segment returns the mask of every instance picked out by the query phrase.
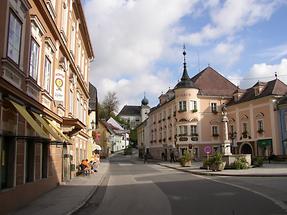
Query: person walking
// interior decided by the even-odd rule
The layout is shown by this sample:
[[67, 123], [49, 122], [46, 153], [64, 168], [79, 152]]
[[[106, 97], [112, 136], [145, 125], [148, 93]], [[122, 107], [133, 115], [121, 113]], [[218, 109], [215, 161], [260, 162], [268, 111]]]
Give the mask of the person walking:
[[148, 154], [149, 153], [145, 152], [144, 157], [144, 164], [147, 163], [148, 158]]
[[171, 164], [173, 162], [175, 162], [175, 158], [174, 153], [172, 150], [170, 153], [170, 160]]

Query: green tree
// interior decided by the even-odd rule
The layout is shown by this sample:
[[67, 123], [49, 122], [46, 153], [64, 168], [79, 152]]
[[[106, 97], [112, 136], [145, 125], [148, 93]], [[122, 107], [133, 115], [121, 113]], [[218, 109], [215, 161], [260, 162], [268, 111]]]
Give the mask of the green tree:
[[99, 115], [100, 119], [104, 119], [106, 120], [111, 117], [114, 116], [114, 111], [115, 113], [118, 109], [119, 101], [115, 92], [108, 92], [104, 99], [102, 103], [99, 104]]

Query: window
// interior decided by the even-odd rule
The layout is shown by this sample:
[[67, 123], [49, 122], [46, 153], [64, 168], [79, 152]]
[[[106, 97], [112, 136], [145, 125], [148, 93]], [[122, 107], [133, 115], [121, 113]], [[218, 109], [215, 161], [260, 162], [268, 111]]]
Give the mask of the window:
[[213, 112], [217, 112], [217, 104], [215, 103], [211, 103], [211, 111]]
[[212, 135], [215, 136], [219, 136], [218, 131], [218, 126], [212, 126]]
[[65, 35], [67, 35], [67, 27], [68, 17], [68, 13], [67, 2], [63, 2], [62, 13], [62, 29]]
[[191, 135], [193, 135], [197, 134], [197, 126], [195, 125], [191, 125]]
[[73, 113], [74, 99], [73, 92], [71, 89], [69, 92], [69, 111], [72, 115]]
[[80, 115], [81, 111], [81, 109], [80, 96], [78, 92], [77, 97], [77, 115], [78, 119], [81, 119]]
[[190, 103], [190, 110], [193, 111], [197, 111], [197, 101], [191, 100]]
[[75, 55], [75, 24], [73, 23], [72, 25], [70, 39], [70, 49], [73, 55], [74, 53]]
[[247, 123], [243, 123], [243, 129], [242, 129], [244, 133], [245, 131], [247, 134]]
[[186, 101], [179, 101], [179, 111], [186, 111]]
[[37, 81], [38, 77], [38, 73], [39, 57], [39, 46], [33, 38], [32, 37], [31, 43], [30, 60], [30, 75], [33, 79]]
[[44, 89], [48, 91], [46, 92], [49, 92], [50, 94], [51, 88], [50, 90], [51, 85], [50, 87], [51, 83], [50, 85], [51, 81], [51, 62], [47, 56], [45, 58], [44, 74]]
[[78, 56], [77, 63], [79, 69], [81, 65], [81, 45], [79, 42], [78, 47], [77, 58]]
[[19, 64], [20, 52], [21, 44], [21, 40], [22, 24], [20, 21], [12, 11], [10, 11], [9, 23], [8, 42], [7, 56], [11, 59], [17, 64]]
[[258, 132], [261, 133], [264, 131], [263, 120], [258, 120], [257, 122]]
[[179, 126], [179, 131], [180, 135], [187, 135], [187, 126]]

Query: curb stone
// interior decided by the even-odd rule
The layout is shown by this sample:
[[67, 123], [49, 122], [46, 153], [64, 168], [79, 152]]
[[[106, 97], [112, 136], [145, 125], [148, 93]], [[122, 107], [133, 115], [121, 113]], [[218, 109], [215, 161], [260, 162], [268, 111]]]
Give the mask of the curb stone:
[[204, 172], [199, 172], [191, 170], [186, 169], [182, 169], [175, 167], [174, 167], [167, 165], [158, 163], [158, 165], [173, 169], [184, 172], [190, 173], [196, 175], [214, 176], [224, 176], [241, 177], [287, 177], [287, 174], [235, 174], [229, 173], [231, 174], [226, 173], [222, 173]]

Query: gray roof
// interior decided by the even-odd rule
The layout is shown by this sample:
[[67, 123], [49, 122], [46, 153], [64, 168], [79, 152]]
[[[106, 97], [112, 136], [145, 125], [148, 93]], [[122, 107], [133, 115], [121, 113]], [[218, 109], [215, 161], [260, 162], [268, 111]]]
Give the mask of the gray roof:
[[[287, 92], [287, 85], [278, 79], [274, 79], [274, 80], [267, 82], [261, 82], [254, 85], [253, 87], [246, 89], [245, 93], [242, 96], [238, 101], [235, 101], [234, 99], [230, 101], [227, 105], [232, 105], [244, 102], [250, 101], [256, 99], [261, 98], [272, 95], [277, 95], [282, 96], [286, 94]], [[259, 95], [255, 95], [255, 92], [254, 87], [259, 85], [259, 83], [261, 87], [263, 83], [264, 84], [264, 88], [262, 91]]]
[[141, 116], [141, 106], [137, 106], [125, 105], [119, 113], [118, 115], [121, 116]]

